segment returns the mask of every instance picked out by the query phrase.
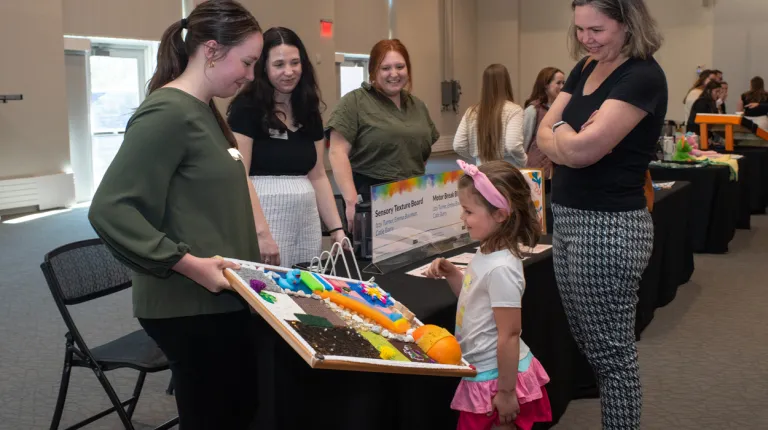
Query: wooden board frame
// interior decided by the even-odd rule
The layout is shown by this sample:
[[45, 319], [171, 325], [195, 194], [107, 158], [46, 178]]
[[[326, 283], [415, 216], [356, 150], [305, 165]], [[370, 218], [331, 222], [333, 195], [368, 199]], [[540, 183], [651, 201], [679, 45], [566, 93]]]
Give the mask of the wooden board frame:
[[[403, 362], [398, 361], [352, 357], [336, 356], [318, 354], [292, 327], [269, 310], [262, 300], [233, 269], [225, 269], [224, 275], [234, 291], [238, 293], [299, 355], [310, 367], [317, 369], [324, 369], [367, 372], [456, 377], [476, 377], [476, 371], [462, 358], [462, 365], [452, 365], [425, 363]], [[283, 272], [291, 269], [280, 267], [229, 258], [225, 259], [250, 268], [263, 268], [268, 270]], [[328, 278], [348, 282], [360, 282], [353, 279], [324, 275]], [[418, 319], [414, 318], [415, 325], [423, 325]]]

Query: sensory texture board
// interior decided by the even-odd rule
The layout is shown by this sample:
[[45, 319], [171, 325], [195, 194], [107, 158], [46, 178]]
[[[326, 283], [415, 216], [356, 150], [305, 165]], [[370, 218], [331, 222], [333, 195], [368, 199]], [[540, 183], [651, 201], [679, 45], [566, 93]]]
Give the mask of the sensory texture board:
[[225, 258], [240, 265], [239, 269], [226, 269], [224, 273], [232, 288], [249, 303], [292, 348], [313, 368], [373, 372], [462, 377], [476, 375], [475, 369], [462, 358], [458, 342], [446, 329], [432, 325], [425, 325], [406, 307], [375, 283], [240, 260]]

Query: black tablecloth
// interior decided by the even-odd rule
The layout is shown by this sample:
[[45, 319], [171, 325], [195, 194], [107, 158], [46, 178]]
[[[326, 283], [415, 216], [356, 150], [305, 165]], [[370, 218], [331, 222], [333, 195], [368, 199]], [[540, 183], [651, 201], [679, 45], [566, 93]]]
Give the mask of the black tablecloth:
[[[277, 335], [262, 326], [268, 338], [261, 355], [269, 355], [269, 349], [275, 349], [274, 377], [276, 382], [274, 393], [262, 392], [261, 396], [272, 396], [276, 404], [269, 407], [275, 411], [277, 421], [261, 422], [259, 429], [331, 428], [338, 429], [455, 429], [457, 416], [449, 407], [459, 378], [333, 371], [312, 369], [283, 341], [275, 339]], [[556, 286], [550, 249], [525, 261], [526, 291], [523, 300], [522, 337], [549, 374], [551, 381], [547, 386], [553, 412], [554, 424], [562, 416], [570, 400], [579, 394], [579, 388], [594, 388], [594, 378], [591, 368], [579, 351], [571, 335]], [[454, 330], [457, 299], [445, 281], [410, 276], [405, 273], [431, 260], [417, 262], [389, 274], [376, 276], [376, 281], [414, 312], [423, 323], [434, 324]], [[296, 402], [320, 403], [332, 406], [313, 413], [311, 408], [296, 407]], [[447, 252], [445, 256], [474, 251], [473, 246]], [[536, 426], [541, 430], [553, 424]]]
[[748, 174], [750, 202], [750, 209], [752, 214], [765, 214], [768, 203], [768, 148], [764, 147], [754, 147], [738, 145], [733, 152], [737, 154], [744, 155], [755, 162], [751, 164], [750, 170]]
[[759, 165], [760, 161], [757, 157], [745, 155], [737, 161], [739, 167], [738, 178], [738, 183], [735, 190], [737, 202], [736, 205], [737, 210], [736, 215], [736, 229], [751, 229], [751, 203], [753, 190], [759, 181]]
[[678, 181], [669, 189], [655, 190], [654, 209], [652, 215], [654, 226], [654, 247], [649, 263], [643, 275], [639, 286], [636, 325], [636, 332], [638, 339], [643, 330], [649, 325], [653, 318], [656, 309], [669, 303], [675, 298], [678, 287], [689, 281], [694, 269], [694, 261], [691, 237], [692, 233], [690, 220], [693, 215], [691, 205], [692, 188], [689, 182]]
[[709, 165], [711, 166], [683, 168], [650, 167], [651, 176], [655, 182], [674, 181], [685, 181], [690, 182], [693, 189], [691, 200], [691, 204], [693, 211], [691, 215], [693, 251], [700, 253], [724, 253], [728, 251], [728, 244], [735, 234], [736, 223], [739, 210], [739, 183], [730, 180], [730, 168], [722, 165]]

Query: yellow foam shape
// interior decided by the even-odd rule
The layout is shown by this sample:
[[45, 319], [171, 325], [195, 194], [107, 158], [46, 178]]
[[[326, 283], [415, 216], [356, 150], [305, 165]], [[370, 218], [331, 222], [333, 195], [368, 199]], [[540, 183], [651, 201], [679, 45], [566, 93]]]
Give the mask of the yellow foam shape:
[[410, 362], [410, 360], [398, 350], [384, 337], [369, 331], [360, 331], [360, 334], [372, 344], [380, 353], [381, 358], [387, 360]]
[[396, 322], [392, 321], [384, 314], [368, 305], [356, 300], [333, 291], [324, 291], [316, 293], [321, 297], [330, 299], [334, 303], [348, 309], [374, 321], [377, 324], [393, 333], [404, 334], [410, 329], [410, 325], [407, 320], [401, 319]]
[[419, 347], [424, 351], [428, 353], [429, 351], [434, 345], [436, 343], [444, 338], [452, 336], [445, 328], [439, 328], [437, 329], [427, 330], [416, 342]]

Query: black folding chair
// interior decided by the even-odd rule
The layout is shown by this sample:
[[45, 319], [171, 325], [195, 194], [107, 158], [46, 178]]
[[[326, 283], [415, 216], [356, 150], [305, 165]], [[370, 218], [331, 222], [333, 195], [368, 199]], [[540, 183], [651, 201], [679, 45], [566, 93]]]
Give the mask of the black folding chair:
[[[89, 424], [113, 412], [117, 413], [126, 429], [134, 430], [131, 418], [135, 409], [147, 374], [169, 369], [167, 358], [152, 339], [142, 330], [138, 330], [102, 345], [92, 348], [88, 347], [78, 330], [68, 310], [68, 306], [82, 303], [130, 288], [132, 284], [130, 271], [111, 254], [100, 239], [91, 239], [62, 246], [48, 253], [45, 257], [41, 267], [56, 304], [68, 329], [62, 377], [58, 398], [50, 429], [56, 430], [59, 426], [67, 393], [72, 366], [91, 368], [114, 406], [67, 428], [73, 430]], [[103, 372], [121, 368], [131, 368], [140, 372], [131, 398], [121, 401]], [[156, 428], [157, 430], [170, 428], [178, 424], [178, 416]]]

